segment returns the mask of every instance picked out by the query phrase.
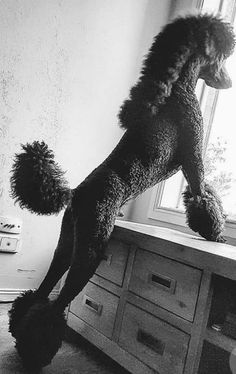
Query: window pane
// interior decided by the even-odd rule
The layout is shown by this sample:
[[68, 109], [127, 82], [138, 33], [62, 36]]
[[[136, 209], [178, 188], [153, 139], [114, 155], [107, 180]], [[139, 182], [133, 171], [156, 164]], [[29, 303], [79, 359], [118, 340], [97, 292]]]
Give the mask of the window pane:
[[220, 0], [204, 0], [203, 7], [202, 9], [206, 12], [212, 13], [211, 12], [217, 13], [220, 8], [222, 1]]
[[227, 69], [234, 83], [234, 87], [223, 92], [219, 90], [219, 95], [211, 131], [205, 159], [206, 174], [206, 178], [216, 189], [222, 200], [224, 208], [229, 216], [228, 219], [236, 219], [236, 170], [235, 166], [236, 158], [236, 125], [235, 121], [236, 115], [235, 105], [236, 89], [236, 56], [235, 54], [227, 61]]
[[161, 206], [162, 208], [171, 209], [180, 209], [180, 202], [181, 194], [183, 186], [182, 184], [183, 180], [183, 176], [182, 172], [179, 172], [173, 176], [166, 182], [161, 201]]

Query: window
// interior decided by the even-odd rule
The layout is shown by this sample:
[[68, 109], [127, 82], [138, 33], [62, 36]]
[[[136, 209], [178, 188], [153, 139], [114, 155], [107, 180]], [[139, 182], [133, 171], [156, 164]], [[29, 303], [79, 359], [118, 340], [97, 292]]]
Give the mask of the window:
[[[203, 81], [199, 80], [196, 91], [200, 104], [204, 120], [204, 154], [205, 178], [217, 191], [222, 201], [227, 217], [227, 226], [226, 235], [231, 236], [236, 236], [234, 228], [236, 228], [236, 169], [235, 165], [236, 155], [236, 141], [235, 132], [236, 124], [235, 120], [236, 116], [235, 102], [236, 92], [236, 53], [227, 60], [227, 69], [234, 83], [233, 89], [218, 91], [207, 86]], [[184, 209], [182, 201], [182, 192], [186, 185], [186, 181], [181, 171], [168, 180], [159, 184], [154, 188], [149, 208], [148, 217], [154, 219], [180, 225], [185, 225], [185, 219]], [[203, 11], [219, 11], [226, 20], [233, 21], [236, 8], [236, 0], [204, 0], [202, 8]], [[234, 27], [236, 31], [236, 21]]]

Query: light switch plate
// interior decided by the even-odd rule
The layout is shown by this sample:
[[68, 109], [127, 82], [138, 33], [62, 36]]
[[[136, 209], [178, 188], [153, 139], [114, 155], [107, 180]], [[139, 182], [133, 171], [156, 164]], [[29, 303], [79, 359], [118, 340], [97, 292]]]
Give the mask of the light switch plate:
[[19, 234], [21, 233], [22, 227], [22, 221], [20, 218], [16, 217], [4, 216], [0, 216], [0, 233]]

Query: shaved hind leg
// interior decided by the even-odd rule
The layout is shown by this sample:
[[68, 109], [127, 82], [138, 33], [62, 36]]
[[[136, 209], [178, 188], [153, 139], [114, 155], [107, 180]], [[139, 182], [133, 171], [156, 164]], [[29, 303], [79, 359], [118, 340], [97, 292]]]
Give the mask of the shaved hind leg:
[[[109, 201], [110, 205], [109, 207], [107, 200], [102, 201], [90, 206], [94, 209], [87, 210], [87, 204], [81, 203], [77, 209], [79, 213], [74, 223], [74, 248], [69, 271], [66, 278], [65, 283], [57, 299], [55, 300], [54, 305], [58, 310], [64, 310], [67, 306], [82, 290], [94, 274], [102, 259], [115, 223], [115, 219], [118, 213], [122, 196], [122, 194], [118, 200], [118, 195], [116, 195], [113, 201]], [[76, 209], [74, 209], [74, 213], [76, 216]]]
[[93, 238], [91, 242], [91, 236], [84, 235], [82, 239], [80, 230], [75, 235], [75, 243], [71, 265], [64, 285], [57, 299], [54, 303], [55, 307], [60, 310], [64, 310], [64, 309], [84, 287], [95, 272], [103, 257], [104, 252], [107, 244], [107, 240], [103, 238], [104, 239]]
[[57, 247], [54, 254], [51, 264], [47, 273], [44, 279], [36, 292], [38, 296], [43, 297], [47, 297], [57, 283], [68, 269], [70, 265], [73, 250], [74, 230], [72, 218], [72, 214], [70, 209], [67, 209], [65, 212], [62, 223], [61, 232]]

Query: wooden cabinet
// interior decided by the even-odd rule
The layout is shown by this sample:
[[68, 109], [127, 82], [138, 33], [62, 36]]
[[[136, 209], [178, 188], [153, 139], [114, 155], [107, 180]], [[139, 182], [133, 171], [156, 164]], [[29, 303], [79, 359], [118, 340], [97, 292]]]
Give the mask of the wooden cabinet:
[[120, 286], [122, 286], [125, 270], [127, 260], [128, 256], [128, 245], [121, 241], [115, 240], [111, 238], [103, 260], [100, 265], [96, 272], [96, 274]]
[[174, 373], [178, 374], [183, 373], [184, 364], [187, 353], [189, 339], [188, 335], [161, 320], [129, 303], [126, 303], [122, 322], [122, 326], [118, 344], [127, 351], [145, 363], [159, 373], [167, 374]]
[[197, 269], [179, 262], [168, 259], [168, 258], [139, 249], [136, 253], [130, 281], [129, 290], [142, 297], [190, 321], [193, 320], [200, 284], [201, 276], [201, 271]]
[[[233, 319], [232, 312], [234, 307], [236, 313], [236, 248], [225, 244], [208, 242], [203, 239], [166, 229], [121, 221], [117, 221], [105, 255], [96, 273], [81, 293], [71, 303], [68, 313], [68, 325], [83, 336], [132, 373], [141, 374], [231, 374], [232, 352], [236, 346], [236, 340], [231, 336], [226, 336], [224, 332], [229, 330], [227, 323]], [[215, 325], [220, 329], [216, 332]], [[221, 357], [218, 363], [217, 357]]]
[[110, 339], [112, 335], [113, 328], [116, 315], [119, 298], [111, 293], [89, 282], [82, 292], [74, 299], [70, 306], [70, 312], [78, 316], [84, 321], [90, 325], [97, 330], [101, 332]]

